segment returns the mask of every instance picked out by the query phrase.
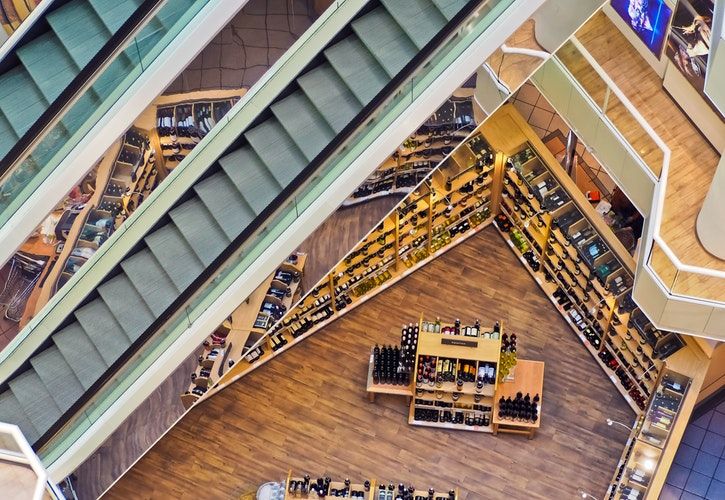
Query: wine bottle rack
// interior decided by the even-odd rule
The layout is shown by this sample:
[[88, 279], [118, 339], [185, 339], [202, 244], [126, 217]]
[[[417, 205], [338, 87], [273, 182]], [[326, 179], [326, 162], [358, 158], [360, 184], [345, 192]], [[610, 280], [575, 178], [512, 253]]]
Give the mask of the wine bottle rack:
[[[494, 397], [497, 389], [503, 327], [499, 322], [493, 327], [467, 327], [457, 323], [452, 324], [421, 320], [416, 351], [416, 364], [413, 373], [413, 399], [410, 405], [408, 424], [421, 426], [492, 433], [493, 429], [491, 425]], [[465, 335], [470, 329], [472, 334]]]
[[[203, 350], [198, 359], [198, 365], [191, 376], [192, 380], [187, 391], [180, 396], [186, 408], [192, 405], [231, 368], [238, 363], [250, 363], [245, 358], [250, 357], [254, 359], [265, 354], [265, 347], [271, 350], [275, 348], [272, 344], [261, 346], [257, 343], [264, 338], [268, 329], [265, 325], [271, 326], [274, 322], [264, 304], [270, 304], [287, 311], [295, 301], [300, 291], [300, 282], [307, 256], [301, 252], [291, 256], [251, 294], [247, 300], [233, 312], [231, 316], [204, 341]], [[296, 278], [288, 278], [295, 274]]]
[[156, 131], [158, 135], [163, 165], [167, 170], [173, 170], [183, 159], [230, 109], [238, 101], [239, 97], [230, 98], [182, 102], [178, 104], [158, 106], [156, 113]]
[[665, 369], [657, 383], [653, 396], [646, 411], [636, 422], [605, 497], [610, 500], [626, 499], [631, 492], [639, 498], [645, 497], [659, 465], [660, 459], [669, 439], [670, 433], [678, 418], [691, 383], [691, 379], [672, 370]]
[[445, 491], [438, 491], [432, 488], [425, 490], [417, 489], [413, 486], [402, 482], [390, 483], [369, 479], [358, 482], [354, 482], [349, 479], [339, 480], [334, 480], [330, 477], [313, 477], [309, 475], [297, 476], [290, 471], [285, 482], [285, 500], [291, 500], [295, 499], [308, 500], [326, 498], [350, 498], [364, 500], [392, 500], [396, 499], [413, 500], [459, 500], [458, 488], [451, 488]]
[[461, 98], [451, 97], [413, 134], [399, 147], [394, 154], [375, 171], [342, 205], [348, 206], [375, 198], [395, 194], [407, 194], [425, 178], [431, 170], [468, 136], [475, 127], [472, 99], [470, 96]]
[[[595, 220], [598, 216], [578, 189], [565, 182], [566, 174], [558, 163], [545, 161], [529, 140], [513, 150], [507, 158], [497, 227], [506, 241], [608, 374], [633, 409], [638, 412], [644, 409], [665, 356], [671, 354], [656, 351], [661, 340], [672, 335], [654, 329], [647, 320], [644, 325], [635, 325], [630, 317], [644, 317], [636, 307], [629, 309], [633, 279], [633, 264], [628, 254], [615, 251], [616, 238], [608, 227]], [[644, 337], [643, 330], [650, 333]]]
[[132, 127], [123, 136], [112, 148], [117, 149], [109, 168], [103, 159], [96, 167], [95, 192], [76, 217], [70, 229], [62, 235], [65, 240], [65, 245], [56, 265], [56, 271], [48, 274], [48, 281], [53, 284], [46, 293], [41, 292], [35, 306], [38, 311], [73, 276], [110, 236], [117, 226], [124, 221], [130, 214], [126, 209], [124, 198], [127, 192], [132, 191], [136, 172], [146, 169], [151, 154], [146, 131]]

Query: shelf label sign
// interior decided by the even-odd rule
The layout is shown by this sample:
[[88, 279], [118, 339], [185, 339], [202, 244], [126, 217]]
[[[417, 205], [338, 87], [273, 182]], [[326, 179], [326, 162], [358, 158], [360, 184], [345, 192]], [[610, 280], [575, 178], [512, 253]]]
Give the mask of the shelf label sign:
[[446, 345], [451, 345], [478, 348], [478, 341], [472, 340], [467, 340], [451, 338], [441, 338], [441, 344]]

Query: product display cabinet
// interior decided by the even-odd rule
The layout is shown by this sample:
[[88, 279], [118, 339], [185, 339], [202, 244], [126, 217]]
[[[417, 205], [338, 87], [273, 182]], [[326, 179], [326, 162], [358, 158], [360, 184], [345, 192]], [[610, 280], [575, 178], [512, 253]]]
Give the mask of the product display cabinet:
[[198, 366], [192, 374], [189, 389], [180, 396], [186, 409], [191, 406], [231, 368], [245, 355], [262, 349], [254, 346], [259, 340], [264, 338], [267, 329], [287, 311], [298, 298], [301, 290], [300, 283], [307, 255], [302, 253], [292, 255], [271, 275], [263, 282], [241, 306], [237, 308], [227, 320], [204, 341], [202, 354], [199, 355]]
[[163, 166], [166, 170], [173, 170], [184, 158], [224, 116], [239, 99], [237, 96], [228, 98], [212, 100], [204, 99], [197, 101], [189, 101], [159, 106], [156, 112], [156, 127]]
[[478, 321], [471, 325], [464, 325], [457, 319], [454, 324], [422, 319], [418, 324], [403, 327], [400, 346], [388, 347], [375, 346], [371, 355], [366, 390], [372, 403], [376, 394], [384, 394], [406, 396], [410, 405], [408, 424], [445, 429], [492, 433], [505, 432], [525, 434], [531, 439], [540, 424], [541, 398], [543, 391], [543, 362], [516, 359], [516, 334], [506, 334], [501, 321], [490, 327], [481, 326]]
[[631, 433], [623, 454], [619, 462], [606, 497], [610, 499], [645, 498], [662, 458], [663, 453], [673, 429], [680, 418], [684, 400], [691, 384], [690, 378], [666, 368], [656, 387], [654, 395], [646, 411], [637, 421]]
[[376, 198], [394, 194], [408, 194], [459, 144], [468, 136], [475, 127], [472, 96], [467, 97], [451, 97], [413, 134], [369, 177], [362, 183], [342, 205], [349, 206]]
[[333, 480], [330, 476], [313, 478], [309, 475], [297, 476], [290, 471], [284, 484], [285, 490], [283, 500], [333, 498], [343, 497], [364, 500], [459, 500], [458, 489], [450, 489], [444, 492], [439, 492], [433, 488], [425, 489], [417, 489], [412, 485], [407, 485], [401, 482], [388, 484], [372, 479], [367, 479], [360, 482], [354, 482], [349, 479]]

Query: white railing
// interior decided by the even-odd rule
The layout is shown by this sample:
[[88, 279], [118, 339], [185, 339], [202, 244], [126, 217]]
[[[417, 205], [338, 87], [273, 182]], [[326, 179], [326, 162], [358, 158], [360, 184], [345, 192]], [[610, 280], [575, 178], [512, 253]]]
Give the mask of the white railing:
[[[683, 263], [667, 243], [660, 233], [671, 157], [671, 150], [627, 97], [586, 49], [576, 38], [572, 37], [570, 41], [606, 86], [605, 96], [603, 106], [599, 105], [561, 60], [557, 57], [559, 65], [570, 75], [574, 84], [581, 90], [583, 94], [601, 114], [601, 118], [625, 144], [632, 155], [655, 185], [649, 216], [648, 233], [644, 241], [644, 247], [640, 252], [640, 263], [647, 266], [671, 295], [706, 302], [710, 305], [714, 303], [721, 305], [725, 303], [725, 296], [721, 301], [703, 297], [692, 297], [675, 293], [674, 286], [680, 272], [716, 278], [725, 280], [725, 272], [717, 270]], [[610, 95], [614, 94], [641, 128], [646, 133], [662, 152], [662, 166], [659, 175], [654, 172], [609, 118], [606, 113]], [[655, 242], [671, 262], [676, 271], [675, 277], [669, 286], [653, 267], [650, 256]]]

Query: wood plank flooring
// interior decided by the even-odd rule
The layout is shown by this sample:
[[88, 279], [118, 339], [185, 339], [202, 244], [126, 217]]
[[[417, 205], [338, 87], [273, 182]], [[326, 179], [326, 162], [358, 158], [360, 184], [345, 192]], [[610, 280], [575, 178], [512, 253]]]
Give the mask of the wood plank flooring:
[[[579, 487], [601, 498], [606, 488], [628, 436], [605, 423], [606, 417], [629, 423], [635, 416], [492, 226], [444, 255], [194, 409], [112, 488], [105, 498], [234, 498], [266, 481], [283, 479], [288, 469], [315, 474], [411, 482], [421, 487], [460, 487], [463, 499], [498, 498], [574, 498]], [[368, 403], [364, 391], [369, 349], [372, 344], [398, 342], [401, 323], [415, 322], [420, 314], [468, 320], [478, 317], [485, 325], [501, 318], [519, 337], [520, 357], [546, 361], [542, 427], [534, 440], [508, 435], [493, 435], [408, 426], [406, 402], [396, 397], [379, 397], [375, 404]]]
[[[720, 157], [661, 86], [661, 80], [607, 17], [600, 11], [576, 33], [577, 37], [665, 142], [672, 152], [661, 231], [662, 236], [678, 257], [687, 264], [725, 271], [725, 261], [708, 254], [698, 240], [695, 226], [697, 216], [707, 193]], [[681, 272], [674, 290], [678, 293], [721, 299], [725, 293], [725, 281], [713, 279], [700, 279], [696, 276], [683, 277]], [[664, 277], [671, 271], [665, 263], [656, 263], [654, 268]]]

